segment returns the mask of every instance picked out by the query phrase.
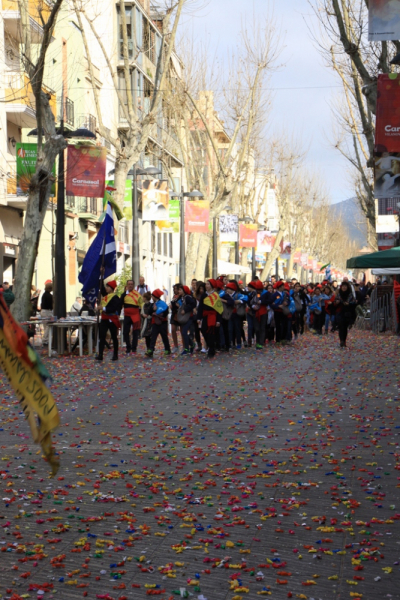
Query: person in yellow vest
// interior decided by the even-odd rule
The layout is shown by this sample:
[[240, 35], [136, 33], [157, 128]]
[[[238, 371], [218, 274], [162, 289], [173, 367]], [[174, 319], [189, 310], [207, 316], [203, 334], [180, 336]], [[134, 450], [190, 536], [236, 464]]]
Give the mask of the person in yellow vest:
[[102, 299], [100, 304], [101, 318], [99, 329], [99, 352], [95, 359], [101, 361], [102, 361], [107, 332], [110, 331], [113, 342], [113, 355], [112, 360], [114, 361], [118, 360], [118, 330], [121, 327], [119, 317], [121, 303], [119, 297], [115, 292], [118, 283], [115, 281], [110, 281], [103, 285], [101, 291]]
[[197, 318], [199, 326], [208, 346], [208, 357], [211, 358], [215, 356], [217, 336], [219, 336], [219, 329], [221, 322], [221, 317], [223, 310], [223, 304], [219, 295], [217, 282], [213, 279], [209, 279], [205, 285], [205, 292], [200, 299], [197, 311]]
[[[126, 286], [126, 291], [121, 296], [121, 305], [123, 305], [124, 311], [123, 335], [126, 345], [126, 353], [129, 354], [131, 352], [136, 353], [141, 326], [141, 309], [143, 305], [143, 298], [139, 291], [134, 290], [134, 284], [133, 280], [128, 280]], [[132, 343], [130, 340], [130, 334], [132, 328]]]

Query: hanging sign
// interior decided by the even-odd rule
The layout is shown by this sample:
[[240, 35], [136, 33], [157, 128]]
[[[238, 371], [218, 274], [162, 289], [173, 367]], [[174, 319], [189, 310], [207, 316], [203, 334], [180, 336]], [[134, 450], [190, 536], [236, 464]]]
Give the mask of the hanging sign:
[[239, 232], [239, 242], [240, 246], [250, 248], [257, 246], [257, 224], [248, 223], [240, 223]]
[[221, 215], [219, 218], [219, 229], [220, 241], [221, 243], [228, 242], [238, 242], [238, 215]]
[[103, 198], [105, 191], [106, 161], [107, 151], [105, 147], [89, 146], [68, 146], [67, 163], [66, 190], [66, 194], [70, 196], [77, 196], [95, 198]]
[[209, 221], [209, 214], [210, 206], [208, 201], [200, 200], [192, 200], [185, 203], [185, 232], [198, 233], [208, 233]]
[[142, 221], [151, 221], [168, 220], [169, 212], [169, 197], [168, 180], [154, 180], [144, 180], [142, 187]]

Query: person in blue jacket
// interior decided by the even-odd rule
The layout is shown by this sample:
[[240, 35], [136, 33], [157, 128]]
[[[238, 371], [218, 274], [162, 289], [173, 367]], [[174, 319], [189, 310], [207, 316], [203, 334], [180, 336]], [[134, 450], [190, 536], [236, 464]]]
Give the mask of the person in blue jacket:
[[163, 290], [157, 289], [152, 292], [152, 297], [154, 304], [151, 312], [152, 316], [152, 325], [150, 347], [145, 356], [152, 358], [158, 337], [160, 334], [165, 348], [164, 356], [172, 355], [168, 336], [168, 305], [160, 299], [163, 294]]
[[246, 304], [248, 300], [248, 295], [242, 294], [238, 284], [235, 280], [231, 280], [226, 286], [226, 290], [231, 296], [234, 302], [235, 307], [230, 320], [230, 331], [232, 346], [239, 350], [242, 348], [242, 336], [243, 320], [246, 314]]

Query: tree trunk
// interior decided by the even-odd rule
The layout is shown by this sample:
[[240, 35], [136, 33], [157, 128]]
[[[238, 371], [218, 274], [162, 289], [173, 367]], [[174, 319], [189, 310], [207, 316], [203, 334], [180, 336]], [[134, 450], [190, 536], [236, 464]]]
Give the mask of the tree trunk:
[[266, 263], [262, 272], [261, 278], [263, 282], [267, 277], [275, 260], [279, 257], [280, 251], [280, 243], [283, 238], [284, 234], [284, 229], [280, 229], [277, 235], [274, 246], [267, 259]]
[[[42, 156], [38, 156], [36, 172], [31, 181], [26, 213], [15, 277], [15, 301], [12, 306], [12, 311], [16, 319], [20, 321], [28, 320], [30, 313], [30, 301], [32, 280], [41, 231], [49, 200], [52, 184], [52, 170], [56, 157], [66, 146], [66, 142], [61, 135], [55, 135], [50, 138], [42, 149]], [[51, 118], [54, 118], [49, 107]]]
[[199, 280], [203, 280], [205, 275], [205, 268], [209, 250], [210, 246], [210, 238], [208, 234], [200, 234], [195, 273], [195, 278]]
[[197, 259], [199, 243], [200, 236], [196, 233], [190, 233], [189, 235], [188, 246], [186, 252], [186, 276], [187, 282], [190, 282], [195, 276], [196, 263]]
[[293, 253], [291, 253], [290, 256], [289, 260], [287, 262], [287, 279], [288, 279], [292, 278], [293, 268]]

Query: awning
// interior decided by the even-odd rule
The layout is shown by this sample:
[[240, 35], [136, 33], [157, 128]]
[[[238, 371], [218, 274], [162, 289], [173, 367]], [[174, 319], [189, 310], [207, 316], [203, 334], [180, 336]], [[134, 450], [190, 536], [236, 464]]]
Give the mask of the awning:
[[226, 261], [218, 260], [218, 272], [222, 274], [232, 275], [251, 274], [251, 270], [247, 267], [233, 263], [228, 262]]
[[348, 259], [346, 266], [347, 269], [357, 269], [390, 268], [394, 267], [395, 268], [400, 267], [400, 246], [389, 250], [366, 254]]
[[394, 268], [390, 268], [384, 269], [385, 268], [373, 269], [372, 271], [372, 275], [378, 276], [391, 275], [396, 275], [400, 274], [400, 267], [395, 268], [393, 267]]

